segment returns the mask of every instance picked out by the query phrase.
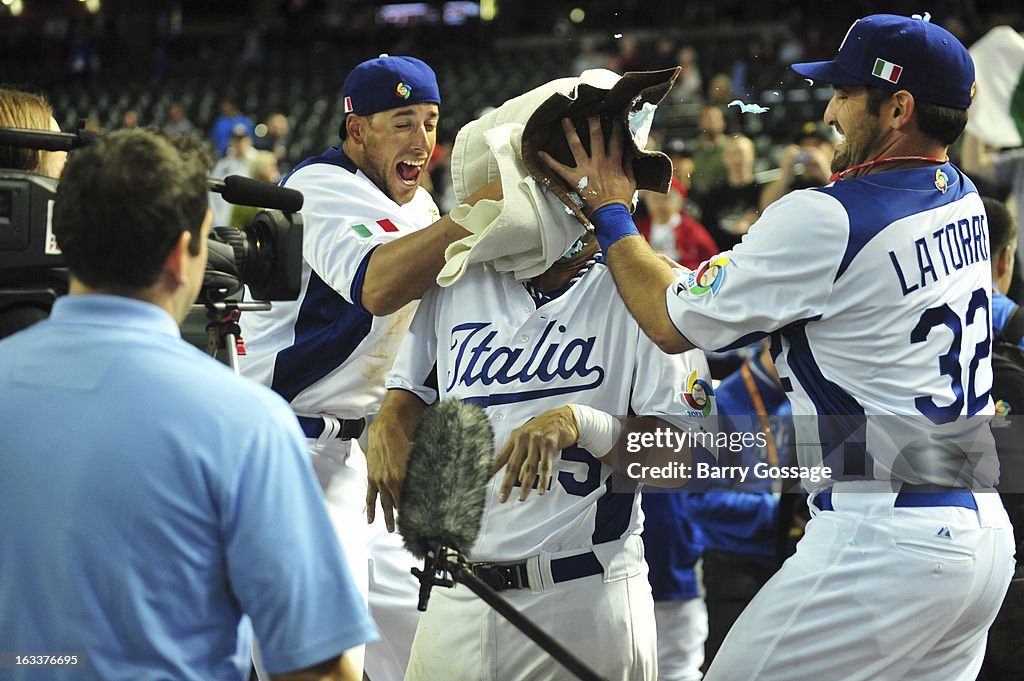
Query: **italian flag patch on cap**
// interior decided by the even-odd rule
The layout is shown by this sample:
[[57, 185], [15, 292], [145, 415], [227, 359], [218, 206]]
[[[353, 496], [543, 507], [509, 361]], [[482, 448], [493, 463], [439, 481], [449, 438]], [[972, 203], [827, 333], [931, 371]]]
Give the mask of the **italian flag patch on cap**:
[[884, 60], [880, 58], [876, 58], [873, 69], [872, 74], [873, 75], [895, 84], [899, 79], [902, 71], [902, 67], [893, 63]]

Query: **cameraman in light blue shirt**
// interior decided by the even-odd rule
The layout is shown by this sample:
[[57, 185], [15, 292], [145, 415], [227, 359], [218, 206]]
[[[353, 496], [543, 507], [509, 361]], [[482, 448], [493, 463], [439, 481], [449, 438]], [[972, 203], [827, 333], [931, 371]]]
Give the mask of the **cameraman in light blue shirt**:
[[151, 132], [118, 131], [75, 153], [65, 169], [55, 203], [52, 225], [72, 276], [69, 295], [56, 300], [51, 318], [0, 342], [0, 618], [0, 674], [6, 679], [245, 680], [249, 676], [252, 633], [259, 638], [264, 665], [275, 680], [307, 678], [354, 679], [343, 652], [376, 637], [374, 627], [354, 586], [322, 502], [302, 434], [288, 405], [268, 389], [241, 378], [181, 340], [178, 327], [202, 285], [210, 225], [204, 169]]

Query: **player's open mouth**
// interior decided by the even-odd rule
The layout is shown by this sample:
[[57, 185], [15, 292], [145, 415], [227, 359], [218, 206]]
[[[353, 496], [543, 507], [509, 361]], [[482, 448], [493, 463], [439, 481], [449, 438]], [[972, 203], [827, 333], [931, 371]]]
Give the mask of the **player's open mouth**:
[[398, 175], [402, 182], [408, 186], [412, 186], [416, 185], [425, 164], [425, 160], [417, 161], [404, 161], [398, 162], [396, 169]]

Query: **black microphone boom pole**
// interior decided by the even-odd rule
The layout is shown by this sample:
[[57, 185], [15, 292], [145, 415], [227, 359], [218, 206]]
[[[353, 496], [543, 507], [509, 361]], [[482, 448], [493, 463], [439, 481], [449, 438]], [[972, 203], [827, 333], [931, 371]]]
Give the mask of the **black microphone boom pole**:
[[419, 610], [426, 610], [431, 588], [436, 585], [451, 587], [458, 583], [463, 584], [582, 681], [606, 681], [566, 648], [516, 609], [485, 582], [475, 575], [460, 550], [471, 547], [479, 532], [493, 455], [493, 432], [483, 408], [456, 400], [449, 400], [433, 405], [425, 411], [415, 431], [402, 489], [398, 525], [406, 548], [415, 556], [424, 559], [424, 569], [413, 568], [412, 573], [421, 581]]
[[466, 586], [524, 634], [582, 681], [608, 681], [586, 665], [570, 651], [516, 609], [488, 585], [479, 578], [463, 563], [448, 559], [455, 581]]
[[98, 136], [94, 133], [83, 130], [76, 133], [70, 133], [17, 128], [0, 127], [0, 144], [17, 147], [35, 149], [47, 151], [69, 151], [87, 145]]

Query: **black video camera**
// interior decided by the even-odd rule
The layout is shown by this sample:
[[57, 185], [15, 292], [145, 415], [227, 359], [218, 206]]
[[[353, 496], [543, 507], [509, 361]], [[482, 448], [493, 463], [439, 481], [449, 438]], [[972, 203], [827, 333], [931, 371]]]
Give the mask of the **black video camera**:
[[244, 285], [248, 286], [253, 299], [263, 301], [298, 300], [301, 284], [302, 252], [303, 241], [301, 210], [303, 199], [301, 192], [239, 176], [229, 176], [222, 181], [210, 180], [211, 190], [221, 194], [229, 204], [270, 207], [258, 213], [249, 225], [238, 228], [216, 225], [208, 240], [209, 254], [203, 286], [197, 302], [205, 304], [223, 301], [239, 293]]
[[[297, 300], [301, 285], [302, 245], [301, 192], [233, 175], [223, 181], [210, 180], [211, 190], [222, 194], [229, 203], [270, 207], [257, 214], [251, 223], [241, 228], [216, 227], [208, 240], [209, 257], [202, 287], [197, 302], [209, 305], [237, 295], [246, 284], [256, 300]], [[58, 181], [27, 171], [0, 169], [0, 338], [28, 324], [17, 322], [5, 323], [4, 318], [9, 315], [24, 319], [23, 308], [30, 307], [42, 312], [28, 315], [33, 321], [46, 316], [54, 300], [67, 292], [68, 280], [64, 259], [52, 231], [52, 216]], [[93, 141], [89, 133], [60, 133], [0, 127], [0, 144], [55, 151], [78, 148]]]

